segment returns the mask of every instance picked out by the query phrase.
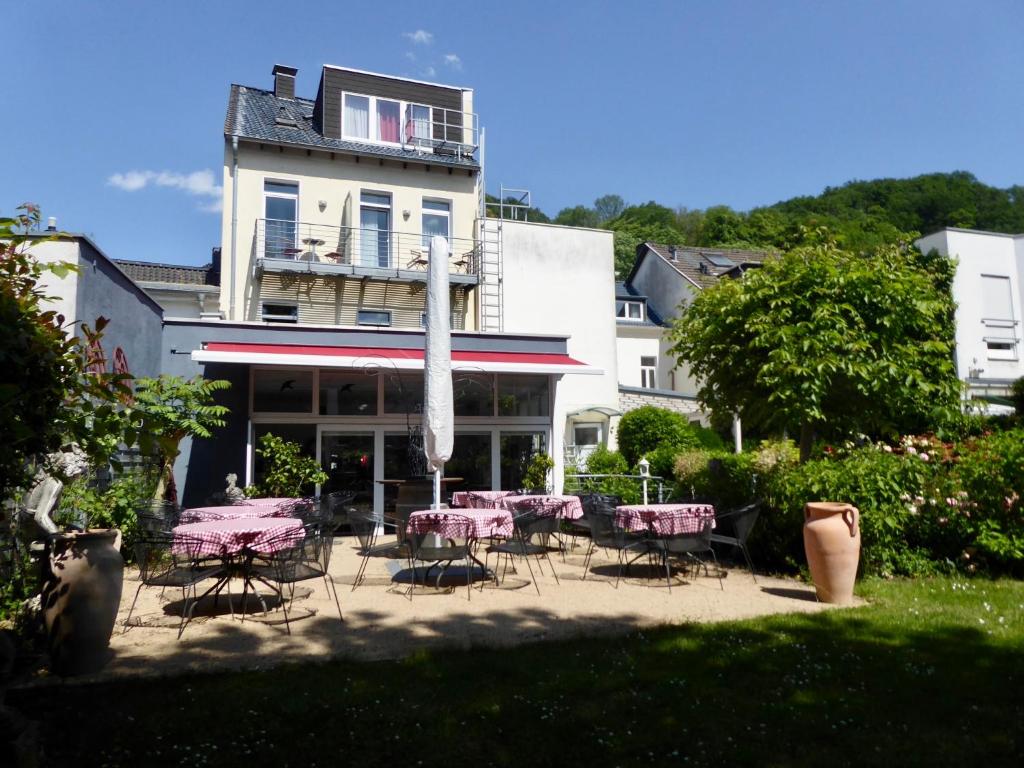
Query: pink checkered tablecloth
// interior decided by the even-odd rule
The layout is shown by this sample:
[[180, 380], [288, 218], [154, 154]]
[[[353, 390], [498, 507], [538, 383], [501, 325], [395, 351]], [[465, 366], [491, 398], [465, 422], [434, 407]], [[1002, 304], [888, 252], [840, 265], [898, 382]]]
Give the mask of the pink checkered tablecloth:
[[238, 554], [244, 550], [267, 554], [287, 549], [301, 543], [304, 537], [304, 528], [301, 520], [290, 518], [242, 518], [201, 522], [179, 525], [173, 529], [175, 540], [171, 550], [176, 554], [193, 554], [219, 556]]
[[514, 512], [519, 511], [533, 510], [545, 515], [552, 515], [567, 519], [579, 519], [583, 517], [583, 508], [578, 496], [568, 495], [508, 495], [501, 499], [501, 503], [504, 508]]
[[500, 503], [501, 499], [513, 493], [512, 491], [461, 491], [453, 493], [452, 498], [452, 502], [453, 506], [463, 508], [494, 509], [500, 508]]
[[231, 505], [229, 506], [220, 506], [198, 507], [185, 510], [181, 513], [179, 523], [184, 524], [221, 520], [249, 518], [290, 517], [290, 510], [274, 506], [253, 506]]
[[306, 511], [312, 508], [314, 500], [305, 498], [253, 498], [241, 501], [238, 505], [243, 506], [272, 507], [287, 511], [291, 513], [302, 511]]
[[616, 507], [616, 525], [628, 531], [650, 531], [659, 536], [683, 535], [700, 533], [709, 518], [714, 528], [715, 511], [713, 506], [704, 504], [650, 504], [646, 505], [625, 505]]
[[407, 529], [408, 533], [436, 533], [443, 538], [456, 538], [462, 536], [464, 529], [468, 529], [468, 538], [479, 539], [493, 537], [511, 537], [514, 531], [511, 512], [503, 509], [461, 509], [450, 511], [423, 510], [414, 512], [410, 515]]

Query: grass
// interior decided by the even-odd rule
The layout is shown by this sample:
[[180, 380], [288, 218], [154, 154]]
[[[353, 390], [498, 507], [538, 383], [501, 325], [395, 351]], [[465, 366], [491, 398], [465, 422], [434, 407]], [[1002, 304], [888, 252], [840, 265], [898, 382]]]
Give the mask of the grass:
[[872, 602], [865, 608], [719, 624], [666, 628], [619, 638], [529, 645], [515, 650], [417, 653], [402, 662], [358, 663], [344, 661], [252, 671], [11, 692], [10, 702], [40, 721], [48, 764], [246, 766], [423, 765], [637, 765], [655, 763], [703, 765], [1024, 765], [1024, 582], [953, 579], [863, 583], [860, 593]]

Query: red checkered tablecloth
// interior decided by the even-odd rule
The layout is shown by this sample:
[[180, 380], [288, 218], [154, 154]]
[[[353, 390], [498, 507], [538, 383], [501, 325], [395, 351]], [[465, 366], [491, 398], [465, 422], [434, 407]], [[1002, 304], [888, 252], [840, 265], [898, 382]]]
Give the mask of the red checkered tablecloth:
[[314, 500], [306, 498], [255, 498], [242, 500], [238, 506], [273, 507], [291, 513], [295, 513], [307, 511], [313, 507]]
[[566, 495], [509, 495], [500, 500], [504, 508], [513, 511], [535, 511], [543, 515], [552, 515], [567, 519], [579, 519], [583, 517], [583, 508], [578, 496]]
[[500, 508], [500, 503], [501, 499], [513, 493], [512, 491], [461, 491], [453, 493], [452, 498], [452, 502], [453, 506], [463, 508], [494, 509]]
[[435, 533], [444, 538], [456, 538], [464, 535], [462, 531], [468, 527], [468, 537], [478, 539], [493, 537], [512, 537], [513, 531], [512, 513], [503, 509], [461, 509], [452, 512], [429, 510], [416, 511], [410, 515], [407, 529], [408, 533]]
[[713, 506], [704, 504], [650, 504], [646, 505], [625, 505], [616, 507], [616, 525], [628, 531], [650, 531], [659, 536], [683, 535], [700, 533], [709, 518], [714, 528], [715, 511]]
[[183, 524], [230, 519], [280, 517], [290, 517], [290, 510], [274, 506], [253, 506], [232, 505], [228, 506], [213, 506], [192, 508], [182, 511], [179, 522]]
[[244, 550], [267, 554], [287, 549], [301, 543], [304, 537], [304, 528], [301, 520], [290, 518], [240, 518], [225, 520], [217, 520], [179, 525], [173, 529], [175, 540], [171, 550], [176, 554], [193, 554], [219, 556], [238, 554]]

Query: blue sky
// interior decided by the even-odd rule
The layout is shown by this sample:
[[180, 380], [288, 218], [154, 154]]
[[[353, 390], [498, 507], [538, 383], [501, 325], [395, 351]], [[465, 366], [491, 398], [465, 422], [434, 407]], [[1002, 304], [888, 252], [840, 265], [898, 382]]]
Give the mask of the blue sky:
[[634, 203], [650, 200], [697, 209], [723, 203], [741, 210], [859, 179], [967, 169], [996, 187], [1024, 183], [1024, 4], [1020, 0], [840, 2], [763, 1], [587, 2], [433, 3], [180, 2], [176, 3], [42, 2], [5, 9], [6, 44], [0, 50], [7, 87], [0, 137], [5, 154], [0, 175], [0, 213], [9, 214], [24, 199], [37, 202], [67, 230], [88, 232], [111, 257], [202, 264], [219, 240], [219, 198], [223, 153], [222, 128], [230, 82], [270, 88], [273, 63], [298, 67], [298, 95], [315, 96], [321, 64], [328, 63], [472, 87], [487, 140], [487, 187], [526, 187], [547, 214], [613, 192]]

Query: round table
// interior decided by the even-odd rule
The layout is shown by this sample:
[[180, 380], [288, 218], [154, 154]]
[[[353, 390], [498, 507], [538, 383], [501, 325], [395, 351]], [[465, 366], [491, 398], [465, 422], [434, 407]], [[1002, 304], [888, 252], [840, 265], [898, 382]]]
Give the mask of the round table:
[[268, 517], [264, 518], [243, 518], [216, 520], [178, 525], [173, 530], [174, 542], [171, 550], [176, 554], [194, 554], [216, 556], [231, 556], [242, 552], [268, 554], [291, 548], [301, 543], [304, 537], [303, 521], [293, 518]]
[[513, 491], [460, 491], [452, 493], [452, 502], [453, 506], [463, 508], [472, 508], [491, 509], [500, 508], [500, 501], [501, 499], [514, 493]]
[[583, 517], [583, 511], [582, 504], [578, 496], [570, 495], [508, 495], [501, 499], [502, 507], [514, 511], [519, 509], [535, 511], [542, 515], [551, 515], [566, 519], [575, 520]]
[[705, 504], [640, 504], [617, 506], [615, 520], [617, 526], [628, 531], [650, 531], [656, 535], [667, 536], [697, 534], [702, 531], [708, 519], [714, 528], [715, 511], [713, 506]]
[[313, 500], [306, 498], [294, 498], [283, 497], [279, 498], [256, 498], [246, 499], [238, 503], [238, 506], [251, 506], [287, 508], [310, 508], [313, 504]]
[[407, 533], [434, 533], [446, 538], [455, 535], [455, 531], [461, 532], [461, 528], [468, 519], [470, 526], [470, 538], [477, 539], [493, 537], [511, 537], [514, 531], [511, 512], [504, 509], [481, 509], [471, 508], [452, 510], [422, 510], [411, 513], [407, 526]]
[[217, 506], [197, 507], [184, 510], [180, 515], [179, 524], [185, 524], [222, 520], [247, 518], [290, 517], [290, 510], [275, 506], [243, 505], [230, 505], [228, 506]]

